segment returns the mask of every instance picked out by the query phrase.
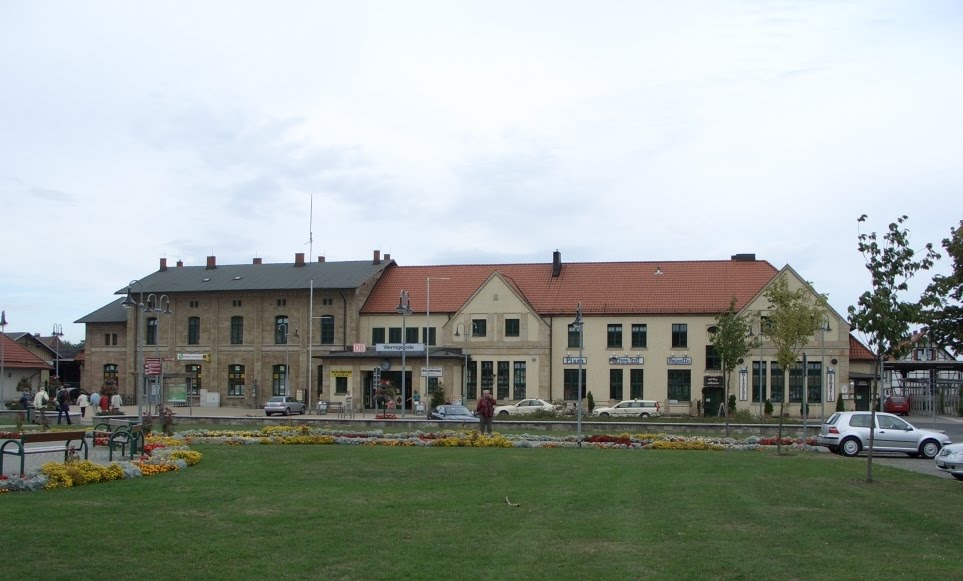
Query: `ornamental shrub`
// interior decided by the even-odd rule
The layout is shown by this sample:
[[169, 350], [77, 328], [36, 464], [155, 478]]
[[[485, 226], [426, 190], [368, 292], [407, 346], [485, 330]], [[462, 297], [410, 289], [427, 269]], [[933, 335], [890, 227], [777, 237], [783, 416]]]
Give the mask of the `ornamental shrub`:
[[593, 395], [591, 391], [590, 390], [587, 394], [588, 408], [590, 415], [595, 408], [595, 404]]
[[728, 412], [731, 414], [735, 412], [736, 410], [736, 396], [733, 394], [731, 394], [728, 399]]
[[845, 409], [845, 405], [842, 396], [841, 392], [837, 397], [835, 411], [840, 412], [844, 411]]
[[765, 415], [770, 416], [772, 415], [774, 410], [773, 405], [771, 401], [767, 399], [764, 404], [764, 411]]

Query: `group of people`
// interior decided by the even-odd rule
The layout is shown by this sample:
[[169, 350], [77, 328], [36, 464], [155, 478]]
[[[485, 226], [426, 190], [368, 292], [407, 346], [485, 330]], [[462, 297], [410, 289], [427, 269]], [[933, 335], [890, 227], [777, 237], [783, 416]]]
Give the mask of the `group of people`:
[[[89, 396], [82, 391], [75, 403], [80, 407], [81, 418], [85, 417], [87, 408], [99, 409], [106, 413], [112, 409], [116, 411], [123, 405], [122, 397], [116, 393], [111, 396], [103, 395], [97, 392]], [[57, 423], [60, 424], [65, 417], [67, 425], [72, 424], [69, 413], [72, 402], [69, 388], [60, 387], [55, 396], [56, 408], [58, 412]], [[32, 399], [27, 392], [23, 393], [20, 400], [21, 407], [25, 409], [29, 407], [40, 410], [45, 409], [50, 399], [46, 389], [40, 389]]]

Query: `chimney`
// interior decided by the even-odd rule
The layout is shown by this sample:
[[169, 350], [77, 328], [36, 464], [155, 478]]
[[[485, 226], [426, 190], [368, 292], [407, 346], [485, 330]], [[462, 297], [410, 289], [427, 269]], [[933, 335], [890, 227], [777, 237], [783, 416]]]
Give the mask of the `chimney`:
[[254, 257], [256, 258], [253, 258], [253, 264], [258, 265], [262, 264], [262, 258], [258, 257]]
[[214, 256], [208, 256], [207, 259], [207, 264], [206, 269], [209, 270], [216, 269], [216, 257]]
[[740, 254], [736, 254], [731, 256], [731, 261], [755, 261], [756, 257], [754, 253], [742, 253]]
[[304, 253], [296, 253], [295, 256], [295, 262], [294, 266], [297, 267], [303, 267], [305, 264]]
[[178, 260], [176, 263], [176, 267], [179, 268], [183, 267], [183, 262], [182, 260]]
[[391, 254], [387, 253], [384, 255], [384, 259], [386, 262], [390, 262], [391, 258]]
[[560, 251], [556, 250], [553, 253], [552, 277], [556, 278], [560, 276], [561, 266], [561, 256]]
[[380, 250], [374, 250], [373, 255], [373, 264], [376, 264], [374, 265], [380, 264], [381, 260], [380, 255]]
[[167, 270], [167, 259], [165, 258], [160, 258], [160, 266], [159, 270], [162, 272]]
[[318, 256], [318, 260], [317, 258], [318, 263], [324, 263], [325, 261], [325, 257], [323, 256]]

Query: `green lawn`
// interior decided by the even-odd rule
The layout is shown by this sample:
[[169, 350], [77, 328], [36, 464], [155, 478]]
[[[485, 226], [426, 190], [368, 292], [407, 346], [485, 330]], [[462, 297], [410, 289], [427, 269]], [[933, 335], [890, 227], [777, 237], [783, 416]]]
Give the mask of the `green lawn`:
[[4, 577], [10, 579], [480, 579], [946, 579], [963, 577], [963, 490], [959, 482], [876, 465], [874, 484], [864, 483], [865, 461], [822, 454], [777, 455], [770, 453], [571, 449], [409, 448], [337, 446], [208, 446], [194, 446], [205, 455], [201, 463], [182, 472], [47, 492], [0, 494], [5, 550]]

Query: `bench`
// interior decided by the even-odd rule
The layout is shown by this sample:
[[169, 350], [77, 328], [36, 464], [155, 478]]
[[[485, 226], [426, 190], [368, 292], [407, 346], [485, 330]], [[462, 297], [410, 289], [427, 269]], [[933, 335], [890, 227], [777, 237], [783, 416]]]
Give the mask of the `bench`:
[[95, 425], [92, 430], [93, 435], [92, 446], [96, 447], [98, 438], [102, 438], [108, 440], [113, 433], [121, 429], [124, 429], [136, 424], [136, 418], [126, 419], [122, 417], [110, 418], [105, 422], [101, 422]]
[[[0, 445], [0, 474], [3, 474], [3, 462], [6, 455], [20, 456], [20, 474], [25, 473], [25, 456], [29, 454], [59, 452], [64, 452], [64, 462], [68, 460], [70, 453], [77, 450], [77, 446], [71, 444], [71, 442], [80, 441], [79, 448], [83, 450], [84, 460], [88, 458], [88, 447], [85, 437], [85, 431], [58, 431], [21, 434], [19, 438], [9, 440]], [[58, 444], [35, 447], [26, 447], [27, 444], [42, 443], [51, 443], [55, 442]]]
[[[119, 427], [109, 436], [108, 440], [109, 460], [112, 461], [114, 450], [119, 447], [120, 448], [122, 457], [126, 456], [132, 460], [136, 455], [144, 453], [144, 446], [145, 440], [143, 432], [143, 427], [140, 423], [124, 427]], [[129, 446], [129, 455], [127, 452]]]

